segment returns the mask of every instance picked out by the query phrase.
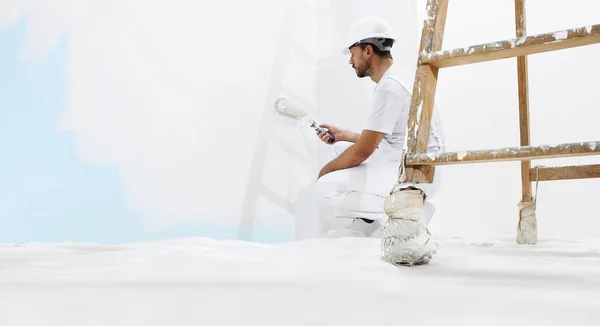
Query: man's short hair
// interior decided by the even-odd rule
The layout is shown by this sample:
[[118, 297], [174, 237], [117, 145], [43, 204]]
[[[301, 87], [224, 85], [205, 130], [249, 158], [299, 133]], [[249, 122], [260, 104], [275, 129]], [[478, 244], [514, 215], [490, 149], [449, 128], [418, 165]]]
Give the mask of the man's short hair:
[[[386, 57], [393, 58], [391, 52], [389, 51], [382, 51], [376, 46], [372, 44], [366, 42], [364, 43], [360, 43], [356, 45], [360, 46], [363, 50], [365, 49], [367, 45], [371, 45], [375, 54], [378, 56], [382, 57]], [[386, 39], [383, 44], [383, 45], [387, 47], [391, 47], [393, 45], [394, 41], [391, 39]]]

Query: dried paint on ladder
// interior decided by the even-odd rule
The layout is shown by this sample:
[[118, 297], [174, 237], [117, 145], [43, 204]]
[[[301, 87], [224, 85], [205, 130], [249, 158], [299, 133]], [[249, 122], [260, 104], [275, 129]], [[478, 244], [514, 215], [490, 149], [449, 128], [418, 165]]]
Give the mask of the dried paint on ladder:
[[559, 41], [567, 38], [568, 36], [568, 31], [566, 30], [563, 31], [555, 32], [553, 35], [555, 39], [555, 40]]

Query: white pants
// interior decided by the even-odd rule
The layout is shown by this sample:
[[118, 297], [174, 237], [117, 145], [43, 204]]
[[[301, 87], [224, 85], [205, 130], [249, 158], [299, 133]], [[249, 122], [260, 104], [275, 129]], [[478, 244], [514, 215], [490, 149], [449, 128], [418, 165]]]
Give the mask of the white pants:
[[[326, 205], [334, 208], [336, 218], [354, 218], [359, 217], [384, 221], [388, 218], [384, 211], [384, 199], [397, 184], [400, 161], [398, 153], [392, 154], [386, 147], [387, 143], [383, 140], [381, 145], [366, 161], [355, 167], [334, 171], [323, 176], [317, 181], [316, 190], [319, 201]], [[339, 142], [331, 145], [329, 157], [329, 161], [333, 160], [352, 144], [348, 142]], [[428, 199], [432, 198], [438, 190], [440, 181], [438, 169], [436, 172], [433, 184], [424, 184], [422, 188], [426, 193]], [[423, 223], [427, 225], [433, 212], [424, 210]]]

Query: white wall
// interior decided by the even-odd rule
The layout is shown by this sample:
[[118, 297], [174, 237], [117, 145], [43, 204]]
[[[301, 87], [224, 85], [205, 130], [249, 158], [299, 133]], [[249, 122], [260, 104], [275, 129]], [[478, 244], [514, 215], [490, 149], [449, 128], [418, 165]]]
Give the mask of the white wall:
[[[167, 228], [179, 222], [196, 222], [239, 229], [239, 239], [256, 239], [257, 229], [286, 230], [300, 238], [314, 235], [321, 226], [312, 188], [320, 167], [319, 153], [324, 147], [309, 128], [301, 128], [295, 121], [276, 115], [273, 104], [278, 95], [289, 96], [302, 103], [314, 118], [358, 130], [367, 111], [371, 81], [357, 79], [347, 63], [348, 58], [337, 54], [347, 27], [362, 14], [383, 14], [405, 39], [400, 44], [416, 41], [415, 1], [374, 0], [229, 0], [225, 1], [61, 0], [47, 2], [14, 0], [0, 2], [0, 26], [9, 25], [26, 14], [28, 34], [23, 50], [23, 58], [43, 58], [67, 35], [68, 41], [65, 60], [68, 80], [66, 106], [58, 128], [72, 135], [80, 158], [92, 164], [106, 164], [118, 167], [127, 202], [143, 219], [148, 227]], [[417, 48], [397, 54], [400, 59], [412, 60]]]
[[[67, 32], [69, 37], [66, 60], [68, 79], [67, 103], [60, 128], [74, 136], [78, 155], [89, 163], [118, 166], [129, 205], [151, 225], [164, 228], [184, 220], [240, 228], [239, 238], [251, 239], [256, 228], [264, 226], [285, 228], [300, 238], [314, 235], [330, 215], [315, 204], [312, 186], [323, 161], [324, 144], [319, 143], [311, 129], [301, 128], [293, 121], [276, 115], [272, 103], [279, 95], [294, 96], [319, 120], [359, 131], [366, 113], [373, 84], [368, 79], [358, 80], [343, 55], [338, 55], [339, 42], [347, 27], [362, 14], [384, 16], [402, 38], [393, 50], [397, 63], [406, 68], [406, 79], [413, 80], [424, 0], [280, 0], [207, 2], [182, 0], [150, 2], [138, 0], [84, 1], [63, 0], [55, 2], [2, 1], [0, 25], [9, 24], [26, 12], [29, 16], [24, 56], [43, 57]], [[444, 122], [450, 150], [519, 145], [515, 59], [442, 70], [436, 100]], [[595, 80], [600, 68], [598, 45], [530, 57], [532, 144], [599, 139], [597, 103], [600, 99]], [[445, 169], [447, 179], [440, 195], [436, 229], [443, 233], [462, 235], [514, 235], [520, 191], [518, 163], [456, 166]], [[595, 201], [599, 180], [541, 183], [538, 208], [541, 236], [600, 234]], [[451, 0], [444, 48], [449, 48], [513, 37], [513, 1]], [[528, 1], [529, 32], [533, 33], [598, 23], [600, 5], [597, 0]], [[595, 157], [567, 162], [599, 162]]]
[[[440, 72], [436, 103], [440, 109], [450, 150], [479, 149], [519, 145], [519, 131], [516, 58], [499, 61], [445, 69]], [[600, 44], [585, 47], [529, 56], [529, 67], [531, 130], [531, 144], [536, 145], [569, 142], [600, 140], [600, 113], [597, 109], [600, 98], [597, 79], [600, 72]], [[514, 236], [518, 216], [517, 205], [520, 199], [520, 163], [491, 163], [444, 167], [445, 183], [438, 199], [439, 205], [433, 230], [441, 234], [468, 236]], [[600, 236], [600, 211], [596, 208], [600, 179], [540, 182], [538, 197], [538, 221], [540, 238]], [[507, 0], [486, 1], [468, 0], [450, 0], [443, 49], [456, 48], [514, 37], [514, 2]], [[600, 3], [595, 0], [529, 0], [526, 7], [528, 35], [600, 23]], [[533, 165], [600, 163], [598, 155], [584, 158], [533, 161]], [[423, 17], [424, 0], [419, 0], [419, 17]]]

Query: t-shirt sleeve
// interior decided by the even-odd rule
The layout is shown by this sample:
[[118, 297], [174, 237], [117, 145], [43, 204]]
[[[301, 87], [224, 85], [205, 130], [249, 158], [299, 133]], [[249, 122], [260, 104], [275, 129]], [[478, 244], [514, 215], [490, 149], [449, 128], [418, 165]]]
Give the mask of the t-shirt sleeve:
[[389, 85], [381, 85], [373, 94], [372, 104], [370, 113], [364, 125], [364, 129], [371, 130], [387, 134], [391, 134], [402, 112], [409, 109], [411, 101], [410, 94], [403, 89], [395, 89]]

